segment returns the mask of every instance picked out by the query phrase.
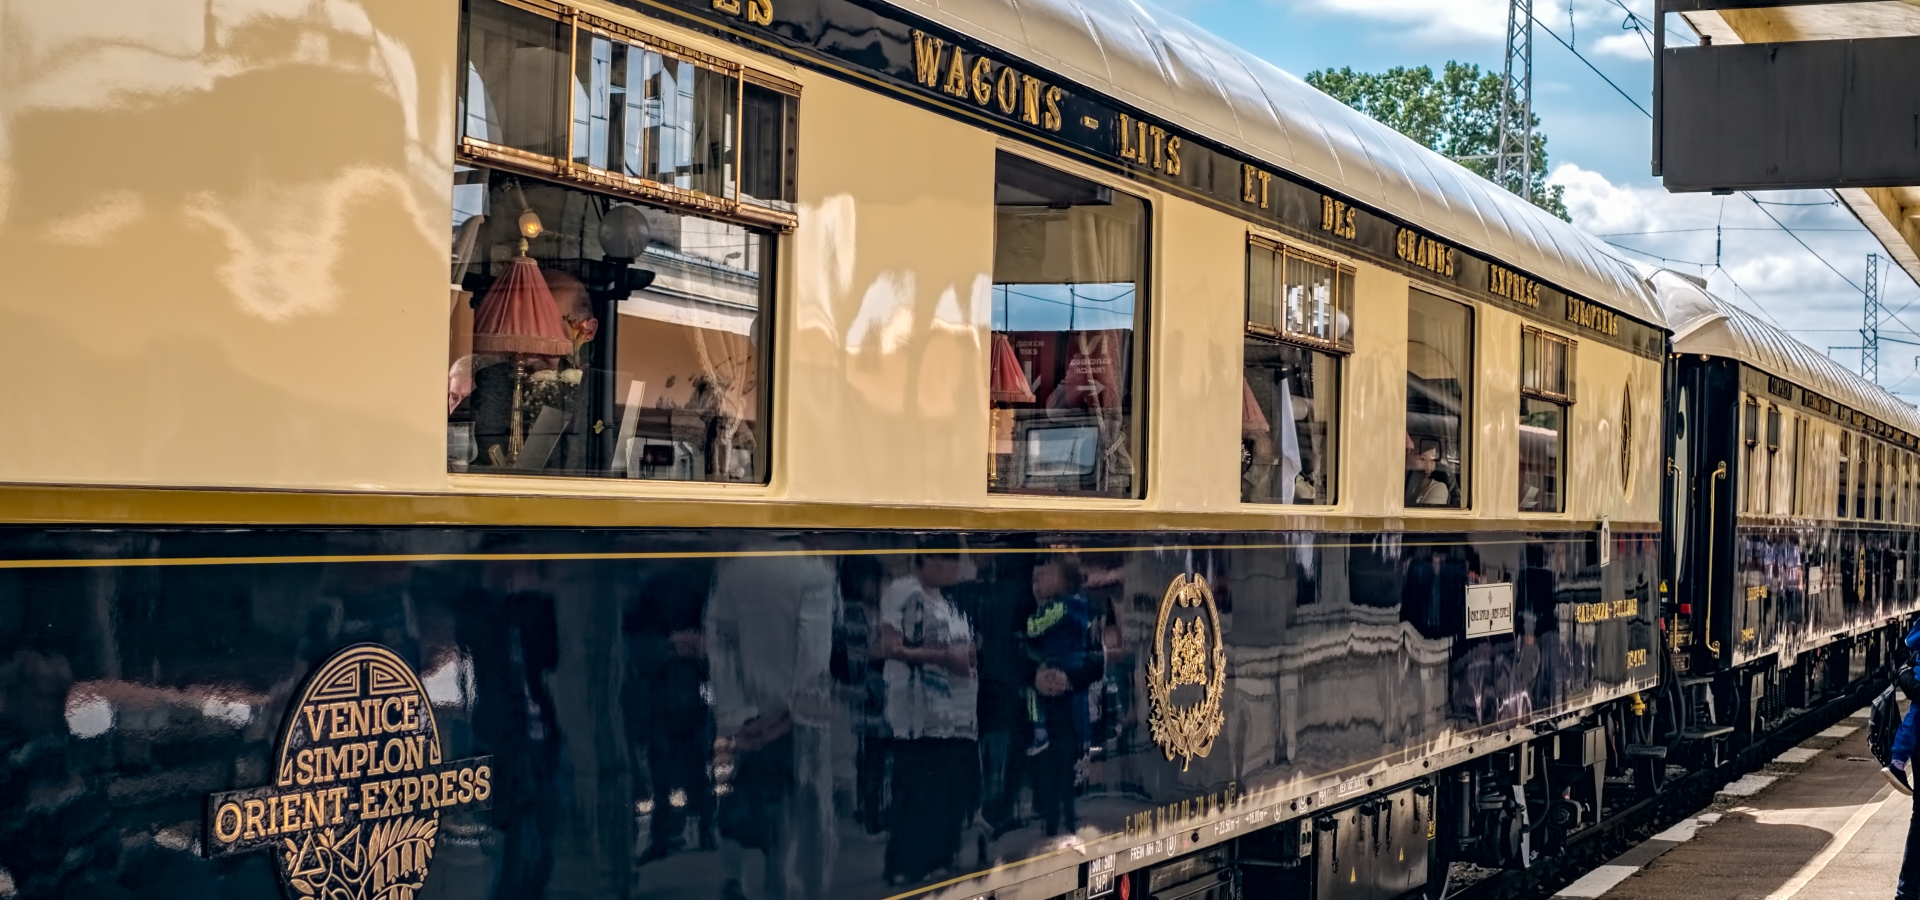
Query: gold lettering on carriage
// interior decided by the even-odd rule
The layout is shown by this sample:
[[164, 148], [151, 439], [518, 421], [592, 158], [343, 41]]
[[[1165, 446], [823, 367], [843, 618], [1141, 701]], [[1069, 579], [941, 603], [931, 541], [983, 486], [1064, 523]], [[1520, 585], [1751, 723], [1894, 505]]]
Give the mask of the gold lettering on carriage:
[[1025, 124], [1056, 132], [1060, 130], [1063, 122], [1060, 106], [1064, 96], [1063, 89], [977, 54], [970, 56], [958, 46], [950, 45], [943, 39], [914, 30], [912, 34], [915, 80], [922, 86], [936, 90], [985, 110], [997, 110], [1000, 114]]
[[1619, 330], [1618, 314], [1606, 309], [1572, 296], [1567, 296], [1566, 317], [1568, 321], [1602, 334], [1613, 336], [1617, 335]]
[[1322, 195], [1321, 200], [1321, 230], [1350, 241], [1357, 239], [1356, 211], [1357, 208], [1343, 201]]
[[1226, 656], [1217, 606], [1203, 575], [1182, 575], [1172, 580], [1160, 608], [1148, 670], [1151, 734], [1170, 761], [1182, 756], [1184, 772], [1194, 757], [1207, 757], [1224, 723], [1223, 702], [1226, 670]]
[[744, 0], [744, 9], [742, 0], [711, 0], [712, 8], [716, 11], [735, 16], [741, 16], [751, 23], [763, 26], [771, 25], [774, 13], [772, 0]]
[[1399, 259], [1419, 268], [1450, 278], [1455, 275], [1455, 251], [1452, 247], [1407, 228], [1400, 228], [1396, 235], [1396, 253]]
[[1612, 619], [1636, 617], [1639, 612], [1639, 600], [1630, 598], [1608, 602], [1580, 603], [1575, 606], [1575, 619], [1577, 623], [1584, 624], [1605, 621]]
[[1182, 139], [1163, 128], [1123, 113], [1118, 115], [1118, 155], [1122, 158], [1170, 175], [1179, 175], [1183, 169], [1179, 153], [1183, 145]]
[[1251, 204], [1257, 204], [1259, 208], [1266, 209], [1269, 205], [1272, 174], [1249, 164], [1242, 164], [1242, 201]]
[[276, 776], [269, 786], [209, 795], [207, 803], [206, 854], [214, 856], [264, 849], [273, 855], [289, 900], [410, 900], [423, 888], [435, 848], [441, 814], [487, 808], [494, 778], [490, 756], [444, 762], [431, 703], [413, 668], [386, 647], [362, 643], [336, 652], [311, 675], [286, 717], [275, 761]]
[[1157, 806], [1151, 809], [1128, 815], [1125, 821], [1125, 834], [1129, 837], [1146, 837], [1168, 828], [1182, 827], [1223, 814], [1244, 804], [1248, 796], [1240, 790], [1238, 782], [1229, 782], [1225, 789], [1200, 796]]
[[1496, 264], [1489, 264], [1488, 291], [1497, 296], [1537, 309], [1540, 303], [1540, 284], [1528, 277]]

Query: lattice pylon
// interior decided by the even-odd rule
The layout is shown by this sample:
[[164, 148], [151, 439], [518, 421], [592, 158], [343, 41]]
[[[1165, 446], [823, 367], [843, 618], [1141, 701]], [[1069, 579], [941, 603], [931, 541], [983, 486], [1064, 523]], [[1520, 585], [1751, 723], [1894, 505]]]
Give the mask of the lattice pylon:
[[1532, 29], [1531, 0], [1510, 0], [1501, 109], [1495, 154], [1495, 182], [1526, 199], [1531, 199], [1531, 63]]

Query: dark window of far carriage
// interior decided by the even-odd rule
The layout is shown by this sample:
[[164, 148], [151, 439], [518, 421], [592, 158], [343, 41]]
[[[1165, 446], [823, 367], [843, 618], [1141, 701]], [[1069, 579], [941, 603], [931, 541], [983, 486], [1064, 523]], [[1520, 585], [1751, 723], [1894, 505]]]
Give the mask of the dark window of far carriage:
[[1409, 291], [1407, 373], [1405, 505], [1410, 508], [1464, 508], [1467, 504], [1466, 474], [1469, 469], [1470, 446], [1465, 427], [1471, 408], [1473, 361], [1473, 312], [1468, 306], [1417, 290]]
[[996, 160], [994, 269], [991, 299], [992, 341], [989, 388], [992, 433], [987, 476], [989, 492], [1133, 498], [1143, 493], [1141, 399], [1144, 394], [1144, 333], [1148, 206], [1143, 199], [1003, 151]]
[[1758, 461], [1759, 429], [1759, 402], [1750, 395], [1743, 395], [1742, 412], [1742, 432], [1744, 437], [1745, 461], [1741, 469], [1743, 484], [1741, 512], [1756, 512], [1761, 510], [1764, 487], [1761, 482], [1764, 472]]
[[1876, 521], [1884, 520], [1885, 468], [1886, 446], [1876, 442], [1873, 452], [1874, 463], [1873, 470], [1873, 483], [1870, 496], [1871, 518]]
[[763, 483], [767, 480], [766, 317], [771, 298], [776, 235], [757, 223], [790, 224], [796, 100], [780, 82], [583, 14], [567, 22], [494, 0], [470, 0], [465, 9], [459, 159], [456, 164], [452, 249], [454, 293], [450, 314], [448, 464], [453, 472]]
[[1574, 342], [1566, 338], [1526, 326], [1521, 333], [1521, 367], [1522, 375], [1518, 437], [1519, 482], [1518, 509], [1523, 512], [1564, 512], [1568, 413], [1573, 402]]
[[1336, 501], [1342, 360], [1352, 349], [1353, 268], [1256, 238], [1249, 242], [1247, 261], [1247, 321], [1240, 420], [1242, 500], [1247, 502], [1326, 506]]
[[1854, 494], [1855, 494], [1853, 518], [1865, 520], [1868, 515], [1868, 485], [1873, 459], [1872, 451], [1863, 433], [1855, 438], [1856, 454]]
[[1836, 516], [1840, 518], [1848, 518], [1849, 500], [1851, 485], [1849, 474], [1851, 459], [1851, 435], [1843, 431], [1840, 436], [1836, 478], [1837, 491], [1836, 489], [1837, 503]]
[[1777, 405], [1769, 405], [1766, 412], [1765, 441], [1766, 460], [1764, 481], [1765, 485], [1761, 508], [1761, 512], [1774, 513], [1772, 501], [1774, 497], [1777, 467], [1782, 438], [1782, 413]]

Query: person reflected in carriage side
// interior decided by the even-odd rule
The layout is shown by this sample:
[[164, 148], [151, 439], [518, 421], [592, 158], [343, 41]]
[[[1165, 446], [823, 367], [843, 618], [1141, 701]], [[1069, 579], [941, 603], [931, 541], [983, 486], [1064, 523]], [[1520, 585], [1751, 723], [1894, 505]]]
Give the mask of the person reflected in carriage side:
[[1034, 666], [1031, 686], [1026, 692], [1032, 732], [1027, 754], [1033, 759], [1033, 794], [1047, 837], [1072, 836], [1078, 825], [1075, 809], [1076, 765], [1086, 753], [1091, 730], [1087, 690], [1104, 676], [1104, 649], [1093, 635], [1087, 599], [1081, 592], [1083, 574], [1079, 560], [1070, 554], [1055, 553], [1036, 565], [1032, 574], [1033, 607], [1025, 622], [1025, 641]]
[[871, 557], [853, 556], [840, 560], [839, 575], [842, 606], [837, 621], [833, 668], [846, 707], [854, 739], [855, 782], [853, 800], [855, 817], [867, 835], [877, 835], [885, 830], [885, 804], [888, 758], [883, 661], [875, 654], [878, 646], [879, 602], [886, 578], [882, 566]]
[[[717, 735], [715, 774], [727, 769], [728, 785], [718, 804], [721, 866], [728, 875], [721, 900], [743, 899], [747, 851], [760, 850], [764, 859], [764, 900], [826, 900], [838, 850], [833, 798], [831, 727], [834, 720], [831, 663], [838, 589], [834, 569], [819, 556], [791, 555], [795, 542], [782, 541], [761, 548], [770, 554], [732, 557], [718, 567], [704, 621]], [[800, 546], [811, 551], [820, 549], [803, 539]]]
[[645, 760], [646, 783], [636, 784], [637, 800], [649, 808], [649, 842], [641, 862], [655, 861], [692, 846], [702, 850], [715, 850], [714, 822], [715, 796], [709, 775], [712, 732], [708, 706], [701, 689], [708, 679], [702, 617], [713, 573], [705, 561], [673, 560], [656, 563], [647, 570], [621, 619], [627, 643], [627, 682], [623, 695], [630, 746], [637, 761]]
[[957, 861], [962, 829], [977, 809], [979, 778], [977, 702], [977, 650], [972, 626], [950, 595], [951, 589], [966, 579], [958, 553], [933, 551], [917, 553], [909, 573], [893, 581], [882, 594], [879, 656], [885, 659], [886, 719], [892, 738], [890, 832], [884, 858], [884, 875], [891, 885], [918, 883]]

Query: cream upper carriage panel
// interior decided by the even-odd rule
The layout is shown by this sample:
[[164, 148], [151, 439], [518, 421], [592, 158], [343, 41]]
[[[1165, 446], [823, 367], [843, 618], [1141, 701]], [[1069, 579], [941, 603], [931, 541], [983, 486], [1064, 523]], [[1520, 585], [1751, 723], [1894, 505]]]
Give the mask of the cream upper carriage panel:
[[1684, 277], [1662, 269], [1649, 280], [1675, 329], [1673, 347], [1678, 353], [1727, 357], [1787, 380], [1911, 434], [1920, 434], [1920, 412], [1777, 328], [1702, 289]]
[[1591, 237], [1367, 117], [1310, 88], [1295, 77], [1158, 7], [1120, 0], [892, 0], [898, 6], [1054, 70], [1076, 82], [1356, 200], [1650, 324], [1665, 321], [1635, 274]]
[[0, 415], [16, 437], [0, 456], [0, 482], [420, 489], [440, 486], [444, 369], [433, 350], [445, 342], [446, 253], [443, 236], [452, 143], [455, 3], [148, 0], [7, 3], [0, 15], [7, 64], [0, 72], [0, 269], [0, 347], [17, 371], [0, 396]]

